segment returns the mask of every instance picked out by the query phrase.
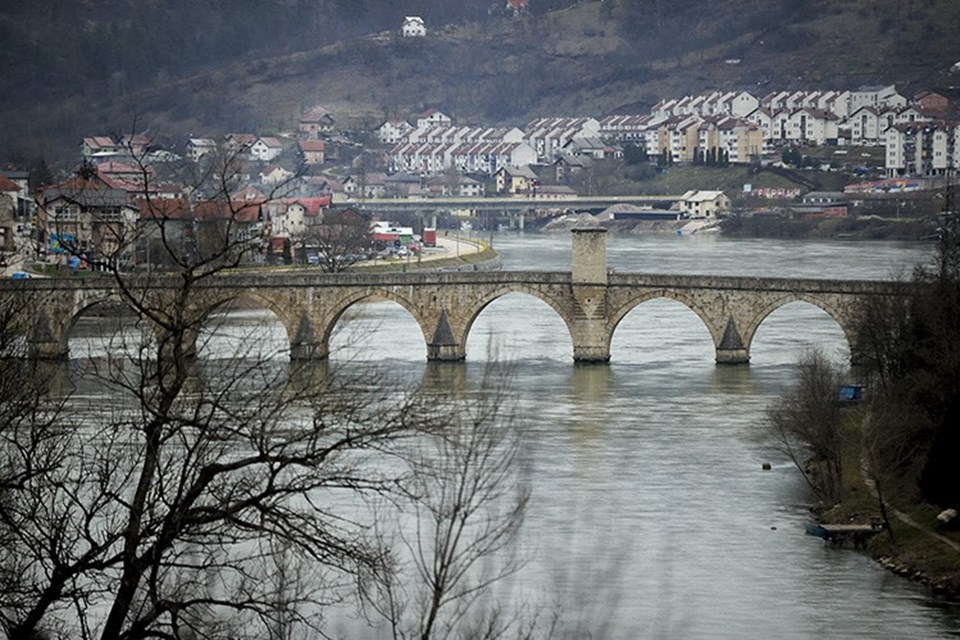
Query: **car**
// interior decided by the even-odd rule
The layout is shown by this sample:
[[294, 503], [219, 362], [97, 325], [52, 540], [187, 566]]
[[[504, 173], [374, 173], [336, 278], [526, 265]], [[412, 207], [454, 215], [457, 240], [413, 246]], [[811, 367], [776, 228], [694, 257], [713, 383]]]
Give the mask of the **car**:
[[15, 279], [28, 279], [32, 277], [29, 273], [21, 271], [13, 272], [10, 278]]
[[307, 264], [316, 266], [320, 264], [320, 257], [315, 254], [309, 254], [307, 257]]

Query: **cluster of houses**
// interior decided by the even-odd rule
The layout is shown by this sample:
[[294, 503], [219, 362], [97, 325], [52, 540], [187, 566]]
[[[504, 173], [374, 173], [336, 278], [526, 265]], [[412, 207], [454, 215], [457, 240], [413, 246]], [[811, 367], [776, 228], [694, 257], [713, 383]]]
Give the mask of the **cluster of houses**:
[[[197, 211], [197, 199], [164, 168], [206, 162], [229, 154], [243, 161], [230, 207], [243, 235], [275, 243], [296, 237], [318, 222], [333, 203], [377, 198], [457, 196], [475, 198], [491, 195], [524, 196], [547, 200], [575, 197], [576, 176], [591, 171], [599, 162], [622, 157], [626, 148], [662, 163], [689, 163], [712, 157], [731, 163], [769, 161], [782, 147], [810, 145], [881, 145], [885, 148], [887, 177], [905, 179], [940, 175], [960, 166], [960, 122], [951, 119], [950, 101], [934, 92], [921, 92], [907, 99], [893, 85], [846, 91], [780, 91], [759, 98], [748, 92], [719, 92], [660, 101], [646, 114], [535, 118], [522, 127], [463, 126], [438, 109], [429, 109], [410, 119], [387, 119], [372, 132], [379, 144], [365, 146], [338, 131], [333, 114], [319, 106], [303, 111], [293, 135], [230, 133], [218, 138], [191, 136], [174, 150], [159, 148], [144, 134], [85, 137], [80, 151], [91, 175], [47, 187], [32, 198], [26, 192], [26, 176], [4, 176], [0, 186], [14, 205], [12, 219], [24, 220], [35, 200], [40, 224], [55, 225], [79, 244], [104, 247], [125, 226], [162, 213], [176, 220], [219, 215], [214, 210]], [[324, 171], [324, 165], [336, 158], [343, 142], [358, 154], [338, 175]], [[51, 233], [44, 239], [47, 249], [54, 252], [61, 238]], [[139, 199], [146, 197], [164, 205], [150, 209]], [[6, 230], [4, 242], [9, 243], [12, 230]]]
[[411, 121], [395, 119], [384, 121], [376, 131], [380, 143], [391, 147], [388, 153], [389, 171], [434, 176], [453, 171], [463, 174], [494, 175], [503, 168], [596, 160], [622, 156], [625, 145], [634, 145], [650, 158], [672, 163], [694, 163], [705, 158], [722, 158], [724, 163], [756, 163], [787, 146], [833, 145], [838, 146], [886, 146], [888, 175], [935, 175], [960, 162], [949, 153], [954, 147], [956, 123], [944, 120], [951, 107], [947, 98], [927, 90], [907, 99], [890, 85], [838, 91], [781, 91], [758, 97], [748, 92], [719, 92], [660, 101], [646, 114], [601, 117], [538, 117], [522, 127], [457, 126], [449, 116], [434, 110]]

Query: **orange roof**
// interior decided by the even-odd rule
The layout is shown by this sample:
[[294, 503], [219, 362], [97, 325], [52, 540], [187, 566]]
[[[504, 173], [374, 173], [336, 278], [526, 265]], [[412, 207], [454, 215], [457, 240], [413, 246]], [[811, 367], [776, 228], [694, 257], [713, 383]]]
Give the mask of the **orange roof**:
[[0, 191], [7, 192], [18, 192], [22, 189], [18, 185], [4, 175], [0, 175]]
[[180, 197], [176, 199], [161, 199], [141, 200], [137, 203], [141, 212], [141, 218], [163, 220], [188, 220], [192, 219], [203, 220], [227, 220], [231, 219], [237, 222], [248, 223], [256, 222], [259, 218], [260, 210], [259, 203], [251, 202], [223, 201], [203, 201], [196, 203], [191, 207], [190, 203]]

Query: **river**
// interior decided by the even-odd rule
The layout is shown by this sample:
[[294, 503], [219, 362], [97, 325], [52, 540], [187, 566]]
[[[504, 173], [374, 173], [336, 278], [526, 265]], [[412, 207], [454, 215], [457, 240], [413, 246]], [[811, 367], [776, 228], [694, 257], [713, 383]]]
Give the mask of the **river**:
[[[886, 572], [862, 553], [827, 547], [818, 539], [805, 535], [802, 526], [810, 496], [796, 470], [764, 443], [761, 429], [765, 407], [792, 382], [792, 364], [806, 347], [819, 346], [840, 363], [849, 357], [842, 331], [824, 312], [802, 302], [786, 306], [766, 319], [752, 344], [750, 366], [716, 366], [712, 341], [698, 317], [675, 301], [653, 300], [626, 316], [614, 335], [609, 366], [574, 366], [567, 329], [551, 308], [528, 295], [512, 294], [494, 302], [478, 317], [467, 343], [467, 364], [427, 365], [423, 336], [412, 318], [395, 303], [369, 304], [355, 317], [346, 318], [332, 344], [334, 361], [377, 361], [404, 378], [460, 376], [477, 381], [488, 358], [511, 359], [516, 365], [511, 386], [526, 439], [525, 464], [534, 493], [522, 535], [528, 566], [496, 588], [503, 599], [541, 597], [559, 600], [567, 628], [600, 638], [940, 638], [960, 636], [960, 610], [931, 595], [925, 588]], [[713, 235], [691, 236], [609, 236], [608, 266], [618, 271], [859, 279], [885, 279], [931, 257], [931, 245], [726, 239]], [[491, 236], [506, 269], [569, 270], [570, 234], [502, 234]], [[258, 319], [246, 311], [235, 316], [237, 324]], [[71, 351], [76, 355], [84, 338], [71, 338]], [[271, 334], [282, 343], [283, 331], [276, 322]]]

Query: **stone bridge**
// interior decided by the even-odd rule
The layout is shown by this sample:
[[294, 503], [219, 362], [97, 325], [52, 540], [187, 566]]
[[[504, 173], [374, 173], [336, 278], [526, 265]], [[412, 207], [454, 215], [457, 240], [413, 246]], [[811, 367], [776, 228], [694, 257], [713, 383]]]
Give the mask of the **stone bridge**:
[[[429, 360], [459, 361], [467, 357], [465, 346], [474, 321], [487, 305], [507, 294], [518, 292], [536, 297], [554, 309], [568, 329], [577, 363], [608, 363], [612, 338], [620, 321], [635, 307], [654, 298], [668, 298], [682, 303], [699, 317], [714, 340], [717, 363], [749, 363], [751, 342], [763, 319], [783, 305], [801, 300], [821, 308], [839, 324], [853, 350], [855, 316], [858, 303], [872, 296], [901, 295], [903, 284], [890, 282], [617, 273], [607, 270], [605, 232], [601, 229], [574, 229], [571, 272], [508, 271], [325, 274], [311, 271], [228, 272], [211, 279], [196, 288], [197, 304], [211, 313], [241, 296], [271, 310], [285, 326], [292, 360], [325, 359], [329, 353], [329, 339], [337, 322], [348, 308], [362, 301], [390, 299], [405, 308], [421, 327]], [[32, 294], [38, 317], [26, 336], [35, 357], [66, 358], [71, 328], [82, 313], [97, 304], [121, 300], [111, 279], [80, 277], [7, 281], [0, 284], [0, 296]], [[174, 286], [172, 279], [169, 285], [153, 282], [153, 287]]]

